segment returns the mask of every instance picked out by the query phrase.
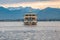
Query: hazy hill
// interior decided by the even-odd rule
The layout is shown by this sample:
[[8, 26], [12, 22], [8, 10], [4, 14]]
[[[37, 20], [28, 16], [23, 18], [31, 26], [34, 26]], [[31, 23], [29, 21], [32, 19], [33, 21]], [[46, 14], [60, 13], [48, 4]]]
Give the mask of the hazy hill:
[[51, 8], [49, 7], [42, 10], [38, 9], [34, 9], [30, 7], [14, 7], [16, 8], [12, 7], [7, 8], [1, 7], [0, 8], [0, 20], [18, 20], [19, 18], [19, 20], [23, 19], [25, 13], [28, 13], [30, 10], [30, 8], [32, 12], [37, 14], [38, 18], [38, 20], [60, 20], [60, 9], [56, 8]]
[[48, 19], [46, 20], [53, 19], [59, 19], [60, 21], [60, 9], [55, 8], [51, 8], [49, 7], [47, 8], [46, 8], [40, 11], [38, 14], [39, 19]]

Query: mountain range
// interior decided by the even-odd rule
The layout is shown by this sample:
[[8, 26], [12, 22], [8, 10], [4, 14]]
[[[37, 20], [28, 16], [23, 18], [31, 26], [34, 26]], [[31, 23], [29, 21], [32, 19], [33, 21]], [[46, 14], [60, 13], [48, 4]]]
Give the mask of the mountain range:
[[20, 20], [24, 18], [24, 14], [29, 13], [30, 9], [32, 12], [32, 13], [36, 13], [38, 20], [60, 20], [60, 9], [56, 8], [47, 7], [47, 8], [40, 10], [41, 9], [36, 9], [29, 7], [7, 7], [9, 8], [0, 7], [0, 20]]

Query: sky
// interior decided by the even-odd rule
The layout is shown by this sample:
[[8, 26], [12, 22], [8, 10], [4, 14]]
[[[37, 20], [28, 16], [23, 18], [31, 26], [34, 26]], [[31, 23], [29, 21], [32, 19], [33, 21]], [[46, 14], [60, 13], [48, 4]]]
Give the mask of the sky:
[[0, 0], [0, 6], [7, 7], [20, 7], [18, 6], [29, 7], [36, 8], [43, 9], [47, 7], [60, 8], [60, 0]]

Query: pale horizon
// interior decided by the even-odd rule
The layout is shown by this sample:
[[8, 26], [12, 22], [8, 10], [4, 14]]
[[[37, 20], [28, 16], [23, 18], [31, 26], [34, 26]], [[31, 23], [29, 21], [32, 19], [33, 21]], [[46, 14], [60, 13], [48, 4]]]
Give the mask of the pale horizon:
[[[48, 1], [45, 1], [45, 0], [42, 1], [42, 0], [40, 1], [40, 0], [35, 0], [33, 1], [31, 0], [31, 1], [30, 0], [25, 2], [23, 1], [23, 2], [15, 2], [14, 3], [13, 2], [12, 3], [8, 1], [8, 3], [6, 2], [6, 3], [0, 3], [0, 6], [2, 6], [6, 8], [8, 7], [20, 7], [21, 5], [22, 7], [31, 7], [36, 9], [43, 9], [47, 7], [52, 7], [52, 8], [60, 8], [60, 0], [48, 0]], [[22, 0], [20, 0], [20, 1], [22, 1]], [[19, 0], [16, 0], [19, 1]], [[30, 2], [29, 2], [30, 1]]]

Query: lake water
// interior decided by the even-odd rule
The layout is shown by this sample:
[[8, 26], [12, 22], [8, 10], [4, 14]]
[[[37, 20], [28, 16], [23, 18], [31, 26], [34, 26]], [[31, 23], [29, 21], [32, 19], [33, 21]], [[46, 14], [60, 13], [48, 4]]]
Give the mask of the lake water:
[[38, 22], [37, 25], [33, 26], [27, 26], [23, 24], [25, 23], [21, 22], [0, 22], [0, 40], [60, 40], [60, 21], [54, 21], [56, 22], [50, 21], [52, 22], [46, 21], [44, 22]]

